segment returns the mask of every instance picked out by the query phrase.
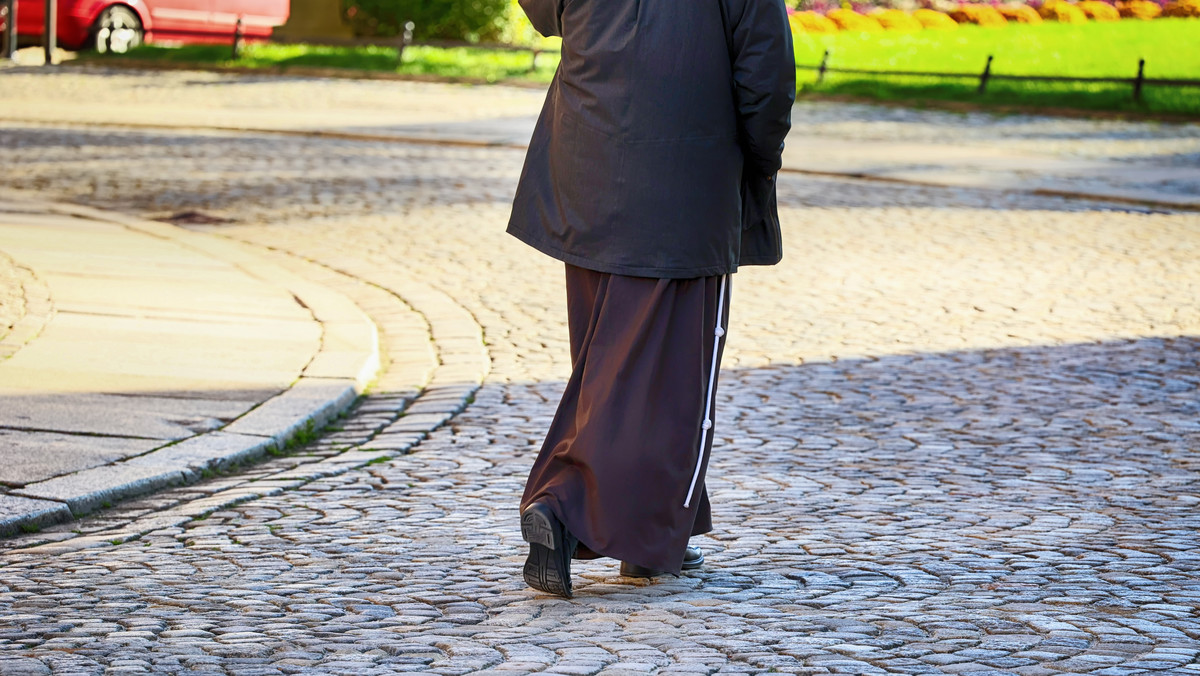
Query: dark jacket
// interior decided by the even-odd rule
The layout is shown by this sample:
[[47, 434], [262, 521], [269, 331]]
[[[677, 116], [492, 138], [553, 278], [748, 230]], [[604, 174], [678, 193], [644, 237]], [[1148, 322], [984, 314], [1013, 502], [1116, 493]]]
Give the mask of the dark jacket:
[[519, 0], [535, 28], [543, 34], [563, 36], [562, 59], [535, 129], [515, 198], [508, 232], [550, 256], [587, 269], [632, 276], [687, 278], [734, 272], [739, 264], [775, 264], [781, 256], [774, 186], [795, 95], [794, 53], [783, 0]]

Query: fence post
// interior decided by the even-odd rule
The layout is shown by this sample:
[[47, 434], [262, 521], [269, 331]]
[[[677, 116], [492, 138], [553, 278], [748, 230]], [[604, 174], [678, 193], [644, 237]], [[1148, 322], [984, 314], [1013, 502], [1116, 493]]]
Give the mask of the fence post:
[[232, 58], [236, 60], [240, 57], [242, 52], [244, 39], [244, 32], [243, 19], [240, 15], [236, 22], [234, 30], [232, 46]]
[[45, 57], [45, 65], [48, 66], [54, 65], [54, 55], [57, 45], [57, 37], [56, 33], [57, 21], [57, 0], [45, 0], [45, 11], [44, 34], [43, 38]]
[[980, 77], [980, 81], [978, 91], [979, 95], [985, 93], [987, 84], [991, 75], [990, 70], [993, 59], [993, 55], [989, 55], [983, 71]]
[[536, 46], [532, 48], [532, 61], [529, 70], [530, 73], [534, 72], [537, 68], [538, 58], [541, 52], [541, 50]]
[[3, 6], [5, 22], [4, 39], [4, 47], [3, 52], [0, 52], [0, 58], [8, 59], [10, 60], [14, 59], [17, 46], [16, 17], [16, 0], [6, 0]]
[[819, 66], [815, 85], [816, 84], [820, 84], [823, 80], [826, 72], [830, 51], [829, 49], [825, 49], [823, 55], [822, 60]]
[[415, 23], [410, 20], [405, 22], [404, 29], [399, 37], [397, 57], [397, 66], [402, 65], [403, 55], [406, 48], [412, 43]]
[[1141, 102], [1142, 98], [1142, 91], [1144, 80], [1144, 69], [1145, 59], [1141, 57], [1139, 60], [1137, 76], [1134, 83], [1134, 89], [1133, 96], [1135, 101]]

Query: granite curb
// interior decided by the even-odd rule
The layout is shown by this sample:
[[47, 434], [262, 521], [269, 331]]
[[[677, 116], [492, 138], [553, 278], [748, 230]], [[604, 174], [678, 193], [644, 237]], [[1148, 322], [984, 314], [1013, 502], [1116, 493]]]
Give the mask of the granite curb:
[[[109, 464], [84, 469], [12, 489], [0, 504], [0, 537], [73, 519], [119, 501], [167, 487], [193, 483], [205, 475], [279, 451], [297, 439], [304, 439], [350, 408], [381, 369], [378, 330], [368, 315], [344, 295], [313, 282], [297, 262], [280, 263], [281, 254], [207, 234], [186, 231], [179, 227], [78, 206], [52, 203], [24, 203], [49, 213], [114, 223], [152, 237], [167, 239], [210, 257], [228, 262], [255, 278], [284, 289], [305, 306], [322, 329], [320, 348], [293, 384], [220, 429], [193, 436], [175, 444], [169, 442], [146, 453]], [[35, 318], [48, 316], [53, 306], [48, 293], [42, 299], [45, 310], [30, 314]], [[32, 325], [15, 336], [30, 341], [38, 328]]]

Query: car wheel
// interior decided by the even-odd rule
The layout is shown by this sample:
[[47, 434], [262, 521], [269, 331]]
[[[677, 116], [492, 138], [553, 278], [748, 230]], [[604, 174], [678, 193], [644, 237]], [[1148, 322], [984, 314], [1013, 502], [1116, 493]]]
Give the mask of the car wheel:
[[130, 8], [120, 5], [113, 5], [104, 9], [97, 20], [92, 33], [92, 47], [99, 53], [126, 53], [143, 42], [143, 29], [140, 19]]

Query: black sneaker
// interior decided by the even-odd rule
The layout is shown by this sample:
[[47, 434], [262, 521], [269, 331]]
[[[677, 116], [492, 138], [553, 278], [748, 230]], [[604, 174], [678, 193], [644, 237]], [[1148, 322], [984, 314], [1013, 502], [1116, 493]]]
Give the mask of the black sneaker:
[[570, 534], [548, 506], [541, 502], [535, 502], [525, 509], [521, 517], [522, 538], [531, 546], [523, 572], [525, 580], [530, 587], [544, 592], [571, 598], [570, 562], [578, 541]]
[[[622, 562], [620, 568], [620, 575], [626, 577], [639, 577], [646, 578], [653, 577], [664, 574], [663, 572], [626, 562]], [[699, 568], [704, 564], [704, 556], [702, 551], [697, 547], [688, 546], [685, 551], [685, 555], [682, 565], [682, 570], [691, 570]]]

